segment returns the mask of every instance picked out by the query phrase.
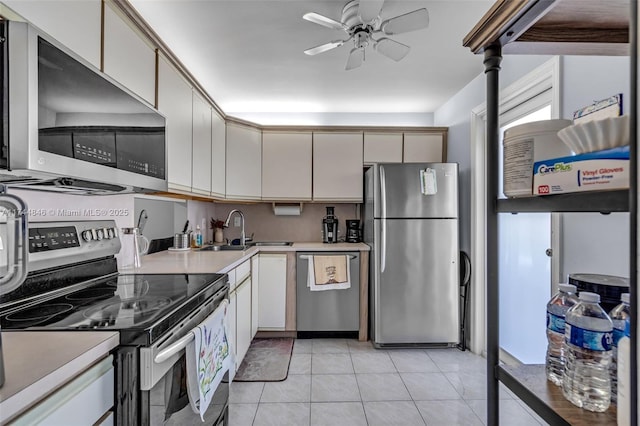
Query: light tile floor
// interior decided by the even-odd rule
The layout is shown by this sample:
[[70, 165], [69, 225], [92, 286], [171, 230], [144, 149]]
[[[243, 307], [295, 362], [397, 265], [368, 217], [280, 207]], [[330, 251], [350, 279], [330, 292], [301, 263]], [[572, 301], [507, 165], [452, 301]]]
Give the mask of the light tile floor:
[[[346, 339], [310, 339], [295, 341], [288, 377], [284, 382], [232, 382], [230, 396], [230, 426], [272, 425], [277, 426], [360, 426], [422, 425], [435, 426], [481, 426], [486, 423], [486, 365], [483, 357], [453, 349], [400, 349], [386, 350], [374, 349], [370, 343]], [[509, 426], [538, 426], [547, 424], [502, 386], [500, 408], [501, 424]]]

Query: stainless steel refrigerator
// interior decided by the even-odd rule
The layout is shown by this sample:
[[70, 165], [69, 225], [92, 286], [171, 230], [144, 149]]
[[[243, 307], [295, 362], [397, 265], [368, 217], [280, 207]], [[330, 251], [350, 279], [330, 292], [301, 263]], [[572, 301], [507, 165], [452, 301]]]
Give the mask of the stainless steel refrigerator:
[[458, 165], [454, 163], [410, 163], [406, 164], [376, 164], [365, 173], [364, 240], [371, 246], [370, 279], [370, 311], [372, 340], [376, 347], [411, 346], [453, 346], [459, 342], [459, 263], [458, 198]]

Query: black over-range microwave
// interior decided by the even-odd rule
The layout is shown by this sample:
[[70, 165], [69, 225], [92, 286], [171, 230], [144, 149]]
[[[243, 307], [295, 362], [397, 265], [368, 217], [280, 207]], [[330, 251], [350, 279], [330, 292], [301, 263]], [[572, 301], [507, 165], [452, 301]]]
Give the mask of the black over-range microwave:
[[0, 21], [1, 40], [0, 59], [2, 76], [0, 182], [11, 186], [71, 193], [92, 194], [158, 191], [167, 191], [166, 164], [166, 119], [149, 104], [35, 27], [27, 23], [12, 21]]

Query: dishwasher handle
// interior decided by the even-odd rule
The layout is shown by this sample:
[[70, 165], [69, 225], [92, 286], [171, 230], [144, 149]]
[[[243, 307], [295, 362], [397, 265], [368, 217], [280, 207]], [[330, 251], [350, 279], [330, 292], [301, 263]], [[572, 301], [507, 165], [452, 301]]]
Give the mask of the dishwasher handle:
[[[299, 259], [306, 260], [310, 259], [310, 255], [298, 255]], [[357, 258], [357, 256], [353, 255], [347, 255], [349, 258], [350, 259], [352, 260]], [[339, 256], [339, 254], [331, 253], [330, 256]], [[321, 255], [323, 254], [319, 254], [317, 255]]]

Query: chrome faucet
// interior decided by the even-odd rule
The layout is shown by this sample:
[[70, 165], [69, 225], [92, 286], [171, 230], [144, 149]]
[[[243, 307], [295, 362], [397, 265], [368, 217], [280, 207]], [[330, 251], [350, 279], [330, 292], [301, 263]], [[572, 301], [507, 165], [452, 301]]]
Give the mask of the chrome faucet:
[[229, 223], [232, 215], [234, 214], [232, 213], [237, 213], [240, 215], [241, 221], [241, 233], [240, 244], [241, 246], [245, 246], [246, 242], [245, 231], [245, 220], [244, 215], [241, 211], [237, 209], [233, 209], [233, 210], [229, 212], [228, 216], [223, 226], [226, 228], [229, 227]]

